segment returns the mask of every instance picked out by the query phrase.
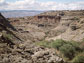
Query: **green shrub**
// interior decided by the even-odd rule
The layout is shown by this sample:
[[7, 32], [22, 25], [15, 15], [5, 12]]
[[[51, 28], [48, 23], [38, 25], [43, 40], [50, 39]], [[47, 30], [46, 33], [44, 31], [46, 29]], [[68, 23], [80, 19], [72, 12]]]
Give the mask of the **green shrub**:
[[5, 39], [8, 40], [12, 41], [12, 40], [14, 36], [12, 34], [8, 33], [5, 31], [3, 31], [2, 34]]
[[[44, 47], [53, 48], [57, 49], [59, 51], [61, 57], [63, 57], [65, 59], [65, 61], [68, 61], [68, 60], [71, 61], [73, 58], [80, 53], [83, 52], [83, 50], [84, 50], [82, 46], [83, 46], [84, 43], [82, 44], [82, 46], [81, 46], [81, 43], [78, 42], [75, 42], [75, 41], [65, 41], [66, 40], [58, 39], [54, 41], [51, 41], [49, 42], [49, 41], [41, 41], [41, 42], [37, 42], [36, 45], [39, 45], [39, 46], [44, 46]], [[75, 61], [75, 60], [72, 60]], [[80, 46], [81, 46], [81, 47]], [[82, 48], [81, 48], [82, 47]], [[82, 60], [81, 61], [82, 61]]]
[[51, 42], [45, 41], [40, 41], [42, 42], [37, 42], [36, 45], [47, 47], [51, 47]]
[[10, 40], [12, 40], [13, 36], [14, 35], [8, 34], [3, 34], [4, 38], [6, 38]]
[[81, 49], [79, 45], [80, 45], [80, 43], [75, 41], [71, 41], [67, 43], [70, 44], [77, 50], [75, 51], [79, 51], [80, 53]]
[[65, 44], [66, 44], [66, 41], [65, 41], [61, 39], [58, 39], [53, 42], [52, 43], [52, 47], [57, 49], [58, 51], [59, 49], [59, 48]]
[[76, 50], [74, 46], [73, 48], [73, 46], [69, 44], [64, 44], [66, 45], [61, 46], [59, 50], [60, 50], [60, 51], [63, 55], [65, 57], [70, 59], [71, 60], [75, 55]]
[[72, 61], [72, 63], [84, 63], [84, 52], [75, 57]]

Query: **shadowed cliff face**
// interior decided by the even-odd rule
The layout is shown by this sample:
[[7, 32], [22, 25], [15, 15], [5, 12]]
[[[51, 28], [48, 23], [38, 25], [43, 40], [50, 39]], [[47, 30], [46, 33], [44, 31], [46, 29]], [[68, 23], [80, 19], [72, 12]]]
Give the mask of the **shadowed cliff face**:
[[[2, 36], [4, 40], [3, 41], [7, 38], [4, 38], [4, 36], [6, 36], [10, 38], [11, 38], [12, 42], [15, 38], [15, 40], [20, 40], [20, 41], [22, 40], [18, 37], [17, 37], [15, 33], [18, 31], [13, 27], [15, 26], [11, 25], [9, 21], [0, 13], [0, 34], [2, 39]], [[13, 43], [18, 43], [16, 41]], [[8, 41], [9, 43], [11, 42], [9, 41]]]
[[45, 21], [45, 20], [49, 22], [51, 21], [55, 23], [58, 22], [60, 22], [61, 18], [61, 16], [57, 16], [47, 15], [38, 15], [40, 16], [35, 16], [36, 20], [38, 20], [43, 21], [41, 20]]
[[13, 31], [17, 31], [16, 30], [10, 23], [6, 18], [5, 20], [5, 18], [0, 12], [0, 26], [3, 26], [5, 28], [9, 28], [13, 30]]

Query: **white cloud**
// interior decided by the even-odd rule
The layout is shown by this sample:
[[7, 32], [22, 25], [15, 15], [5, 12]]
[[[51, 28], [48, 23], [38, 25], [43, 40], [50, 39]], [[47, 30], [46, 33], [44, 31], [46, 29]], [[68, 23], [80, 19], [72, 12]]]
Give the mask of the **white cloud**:
[[0, 10], [4, 10], [8, 5], [7, 1], [6, 3], [5, 0], [0, 0]]
[[19, 0], [15, 2], [5, 2], [4, 0], [0, 0], [0, 10], [5, 10], [3, 9], [8, 10], [75, 10], [84, 9], [84, 1], [80, 2], [66, 3], [59, 3], [51, 1], [47, 2], [41, 2], [37, 0]]
[[3, 3], [4, 1], [5, 0], [0, 0], [0, 3]]

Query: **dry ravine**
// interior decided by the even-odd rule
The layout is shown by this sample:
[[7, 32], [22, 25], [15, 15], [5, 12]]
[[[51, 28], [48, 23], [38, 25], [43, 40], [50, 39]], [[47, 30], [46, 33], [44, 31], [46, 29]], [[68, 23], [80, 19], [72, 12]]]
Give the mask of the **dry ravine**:
[[[84, 58], [84, 55], [82, 55], [84, 50], [84, 32], [84, 11], [82, 10], [78, 11], [53, 11], [45, 12], [35, 16], [26, 17], [12, 18], [5, 18], [0, 12], [0, 63], [66, 63], [75, 62], [76, 59], [75, 58], [78, 54], [83, 56]], [[84, 59], [80, 61], [83, 63]], [[69, 57], [66, 55], [70, 55]], [[67, 50], [68, 47], [68, 52]], [[66, 54], [65, 52], [66, 50]]]

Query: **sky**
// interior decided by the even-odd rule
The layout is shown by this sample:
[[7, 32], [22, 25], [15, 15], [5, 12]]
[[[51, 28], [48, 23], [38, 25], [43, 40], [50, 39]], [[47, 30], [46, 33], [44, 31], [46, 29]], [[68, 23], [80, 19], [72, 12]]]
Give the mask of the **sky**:
[[[73, 2], [80, 1], [84, 1], [82, 0], [39, 0], [37, 1], [44, 2], [52, 1], [57, 2]], [[19, 1], [20, 0], [5, 0], [11, 2]]]
[[0, 0], [0, 10], [82, 10], [80, 9], [84, 10], [84, 0]]

